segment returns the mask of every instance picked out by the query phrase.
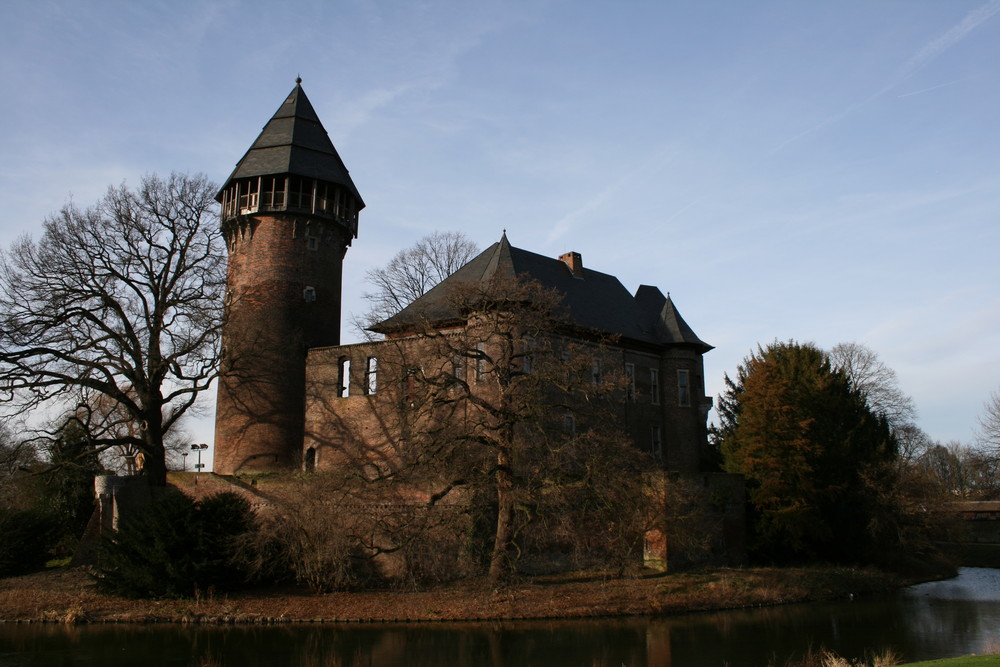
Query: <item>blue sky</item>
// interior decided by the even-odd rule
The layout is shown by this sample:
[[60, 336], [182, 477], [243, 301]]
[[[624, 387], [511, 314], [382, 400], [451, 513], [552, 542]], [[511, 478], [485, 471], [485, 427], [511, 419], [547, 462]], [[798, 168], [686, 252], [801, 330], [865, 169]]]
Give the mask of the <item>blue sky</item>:
[[[793, 339], [829, 346], [855, 340], [876, 350], [916, 401], [920, 425], [936, 440], [971, 442], [981, 406], [1000, 379], [1000, 0], [664, 1], [302, 2], [88, 2], [12, 0], [6, 3], [0, 41], [0, 200], [0, 246], [38, 230], [42, 219], [68, 201], [93, 204], [110, 184], [136, 181], [143, 173], [200, 172], [222, 181], [301, 75], [304, 87], [368, 205], [345, 263], [345, 315], [362, 311], [363, 273], [434, 230], [462, 230], [485, 248], [506, 229], [512, 244], [550, 256], [578, 250], [588, 267], [617, 275], [630, 290], [647, 283], [668, 291], [699, 336], [717, 347], [705, 357], [708, 393], [721, 392], [722, 380], [757, 343]], [[211, 438], [210, 426], [194, 426], [194, 438]]]

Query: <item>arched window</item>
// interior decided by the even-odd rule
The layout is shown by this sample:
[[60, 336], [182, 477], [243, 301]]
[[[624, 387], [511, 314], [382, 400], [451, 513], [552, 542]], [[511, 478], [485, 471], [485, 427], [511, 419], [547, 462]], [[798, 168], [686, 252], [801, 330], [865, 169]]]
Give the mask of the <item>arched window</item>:
[[315, 448], [311, 447], [306, 450], [304, 458], [304, 470], [309, 473], [314, 472], [316, 463], [316, 452]]

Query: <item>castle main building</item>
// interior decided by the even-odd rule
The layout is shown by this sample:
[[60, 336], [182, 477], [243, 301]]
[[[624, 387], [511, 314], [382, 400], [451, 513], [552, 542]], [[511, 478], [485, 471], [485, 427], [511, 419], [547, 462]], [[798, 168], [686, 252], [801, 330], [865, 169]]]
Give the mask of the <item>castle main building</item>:
[[[299, 82], [240, 161], [218, 195], [229, 253], [227, 316], [223, 338], [223, 375], [219, 386], [215, 447], [215, 471], [222, 474], [266, 470], [322, 469], [337, 466], [345, 451], [385, 451], [407, 438], [389, 428], [379, 410], [380, 400], [397, 406], [408, 403], [414, 377], [443, 362], [428, 341], [476, 327], [475, 314], [457, 307], [449, 295], [504, 280], [528, 280], [560, 298], [564, 317], [555, 334], [560, 340], [601, 346], [601, 359], [593, 361], [595, 382], [603, 364], [622, 374], [625, 389], [614, 418], [636, 447], [649, 452], [662, 469], [694, 474], [704, 469], [707, 450], [706, 419], [712, 400], [704, 395], [703, 354], [712, 349], [684, 322], [671, 298], [655, 287], [643, 285], [632, 295], [615, 277], [586, 267], [577, 252], [553, 259], [511, 246], [506, 235], [399, 314], [372, 328], [386, 337], [383, 341], [340, 346], [342, 261], [358, 230], [358, 213], [365, 205]], [[474, 388], [482, 379], [477, 354], [487, 355], [487, 348], [447, 358], [453, 380]], [[406, 357], [406, 366], [387, 362]]]

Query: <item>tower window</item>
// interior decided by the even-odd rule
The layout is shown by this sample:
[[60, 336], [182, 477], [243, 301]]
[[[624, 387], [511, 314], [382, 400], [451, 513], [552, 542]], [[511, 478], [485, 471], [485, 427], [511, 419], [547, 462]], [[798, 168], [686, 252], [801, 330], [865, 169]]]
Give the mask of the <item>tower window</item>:
[[651, 404], [656, 405], [660, 404], [660, 388], [659, 373], [658, 369], [652, 368], [650, 370], [650, 392]]
[[330, 214], [331, 204], [329, 196], [330, 192], [330, 187], [324, 183], [317, 183], [316, 190], [316, 213]]
[[316, 236], [307, 235], [306, 240], [306, 245], [308, 250], [314, 251], [318, 249], [319, 245], [319, 240]]
[[311, 286], [306, 286], [303, 291], [303, 297], [305, 302], [311, 303], [316, 301], [316, 292], [315, 288]]
[[677, 371], [678, 391], [678, 405], [682, 407], [689, 407], [691, 403], [690, 400], [691, 395], [690, 388], [690, 372], [684, 368]]
[[242, 183], [237, 183], [238, 196], [239, 202], [239, 212], [242, 214], [252, 213], [258, 210], [259, 179], [253, 179]]
[[288, 187], [288, 209], [312, 210], [313, 188], [313, 181], [309, 179], [304, 179], [296, 177], [290, 177]]
[[285, 206], [285, 195], [286, 179], [282, 175], [281, 177], [267, 177], [263, 179], [262, 205], [264, 209], [280, 210]]

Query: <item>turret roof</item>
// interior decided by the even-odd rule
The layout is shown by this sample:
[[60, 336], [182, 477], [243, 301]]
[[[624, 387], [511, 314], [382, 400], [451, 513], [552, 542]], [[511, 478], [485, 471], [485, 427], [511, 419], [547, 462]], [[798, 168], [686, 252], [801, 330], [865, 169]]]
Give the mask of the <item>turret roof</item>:
[[238, 163], [224, 185], [223, 190], [235, 179], [259, 176], [289, 174], [328, 182], [344, 186], [357, 198], [360, 210], [364, 204], [344, 164], [301, 86], [301, 79], [297, 78], [295, 87], [265, 126], [258, 137]]

